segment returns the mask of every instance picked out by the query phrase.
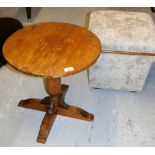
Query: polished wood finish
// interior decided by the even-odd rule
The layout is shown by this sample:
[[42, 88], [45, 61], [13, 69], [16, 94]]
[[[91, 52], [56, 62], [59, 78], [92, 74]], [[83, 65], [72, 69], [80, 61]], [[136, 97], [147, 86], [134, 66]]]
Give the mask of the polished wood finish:
[[89, 113], [82, 109], [77, 107], [66, 104], [64, 100], [67, 91], [69, 86], [65, 85], [61, 85], [61, 77], [69, 75], [75, 74], [86, 69], [96, 61], [100, 54], [101, 45], [99, 39], [91, 32], [84, 28], [75, 25], [64, 23], [48, 22], [50, 23], [42, 23], [29, 26], [18, 31], [8, 38], [3, 47], [3, 52], [5, 57], [10, 64], [19, 70], [24, 72], [30, 74], [41, 76], [45, 79], [45, 87], [49, 95], [43, 99], [35, 99], [33, 98], [25, 100], [21, 100], [18, 106], [21, 107], [41, 111], [46, 113], [41, 124], [40, 129], [37, 140], [40, 143], [45, 143], [47, 139], [49, 133], [53, 125], [55, 119], [57, 115], [60, 115], [87, 121], [92, 121], [94, 118], [93, 114]]
[[[16, 32], [10, 37], [8, 38], [3, 47], [3, 53], [8, 62], [13, 66], [19, 70], [30, 74], [47, 77], [51, 77], [58, 78], [64, 76], [75, 74], [82, 71], [86, 69], [96, 61], [100, 54], [101, 45], [99, 40], [96, 35], [84, 28], [75, 25], [64, 23], [50, 22], [45, 23], [41, 23], [28, 26]], [[65, 71], [65, 68], [68, 68], [73, 66], [73, 70]]]
[[61, 93], [61, 78], [47, 78], [46, 80], [47, 86], [47, 90], [50, 95], [58, 95], [56, 94]]

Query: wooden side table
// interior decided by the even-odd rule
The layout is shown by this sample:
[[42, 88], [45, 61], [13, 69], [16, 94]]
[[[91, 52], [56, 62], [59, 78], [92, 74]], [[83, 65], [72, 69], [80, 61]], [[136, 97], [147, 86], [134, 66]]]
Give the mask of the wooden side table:
[[45, 143], [51, 128], [57, 115], [60, 115], [88, 121], [92, 121], [94, 117], [93, 114], [87, 112], [83, 109], [66, 104], [64, 100], [67, 90], [69, 86], [65, 85], [61, 85], [61, 77], [75, 74], [82, 71], [86, 69], [90, 66], [96, 61], [100, 54], [101, 45], [99, 39], [91, 32], [84, 28], [74, 25], [65, 23], [51, 22], [41, 23], [26, 27], [16, 32], [10, 37], [8, 38], [3, 47], [3, 52], [6, 59], [12, 66], [21, 71], [30, 74], [38, 76], [42, 76], [46, 80], [47, 88], [49, 95], [43, 99], [35, 99], [33, 98], [25, 100], [21, 100], [18, 106], [31, 109], [42, 111], [46, 113], [43, 119], [38, 136], [37, 141], [41, 143]]

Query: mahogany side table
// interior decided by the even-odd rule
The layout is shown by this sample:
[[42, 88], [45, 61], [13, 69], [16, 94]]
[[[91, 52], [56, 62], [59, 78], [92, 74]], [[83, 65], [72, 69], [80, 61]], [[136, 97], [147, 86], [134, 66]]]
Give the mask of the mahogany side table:
[[74, 25], [66, 23], [52, 22], [45, 22], [28, 26], [16, 32], [8, 38], [3, 47], [3, 52], [4, 56], [10, 65], [21, 71], [25, 73], [43, 77], [45, 79], [47, 86], [47, 91], [49, 95], [43, 99], [36, 99], [32, 98], [20, 101], [18, 106], [31, 109], [46, 112], [42, 122], [38, 136], [37, 141], [41, 143], [45, 143], [51, 128], [57, 115], [61, 115], [64, 116], [88, 121], [92, 121], [94, 117], [93, 114], [87, 112], [83, 109], [66, 104], [64, 100], [65, 95], [69, 86], [67, 85], [61, 85], [61, 77], [75, 74], [82, 71], [86, 69], [90, 66], [96, 61], [100, 54], [101, 44], [96, 35], [84, 28]]

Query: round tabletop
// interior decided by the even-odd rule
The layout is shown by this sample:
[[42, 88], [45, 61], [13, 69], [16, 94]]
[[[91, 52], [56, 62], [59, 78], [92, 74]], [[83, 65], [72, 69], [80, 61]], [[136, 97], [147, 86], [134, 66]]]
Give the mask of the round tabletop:
[[6, 59], [12, 66], [21, 71], [27, 73], [40, 76], [57, 78], [69, 75], [75, 74], [86, 69], [90, 66], [96, 61], [100, 54], [101, 49], [101, 45], [100, 41], [97, 36], [85, 28], [71, 24], [66, 23], [50, 22], [42, 23], [31, 25], [19, 30], [9, 37], [6, 41], [3, 47], [3, 54]]

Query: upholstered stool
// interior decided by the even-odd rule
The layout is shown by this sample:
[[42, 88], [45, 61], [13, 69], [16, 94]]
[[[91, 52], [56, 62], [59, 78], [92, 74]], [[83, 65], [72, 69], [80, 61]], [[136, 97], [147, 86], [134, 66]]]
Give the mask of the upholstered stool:
[[91, 87], [102, 88], [106, 88], [122, 90], [137, 91], [141, 91], [143, 88], [146, 79], [150, 69], [151, 65], [155, 60], [155, 26], [153, 21], [150, 15], [145, 13], [135, 12], [113, 11], [97, 11], [90, 14], [89, 29], [97, 35], [101, 41], [102, 45], [102, 53], [100, 57], [96, 63], [89, 69], [89, 83]]

